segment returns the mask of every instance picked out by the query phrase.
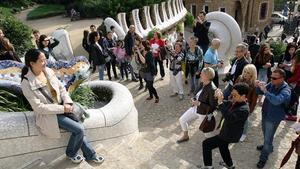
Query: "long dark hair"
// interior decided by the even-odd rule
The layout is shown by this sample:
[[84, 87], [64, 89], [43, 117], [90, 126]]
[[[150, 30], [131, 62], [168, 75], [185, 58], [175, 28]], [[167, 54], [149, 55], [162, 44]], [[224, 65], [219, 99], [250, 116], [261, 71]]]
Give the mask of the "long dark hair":
[[294, 57], [295, 53], [292, 55], [290, 55], [289, 51], [291, 48], [295, 48], [295, 52], [297, 48], [295, 44], [293, 43], [289, 43], [287, 47], [286, 46], [285, 55], [283, 59], [287, 61], [289, 61]]
[[31, 67], [30, 63], [32, 62], [36, 62], [39, 58], [39, 56], [41, 53], [41, 51], [37, 49], [30, 49], [26, 52], [25, 57], [25, 65], [22, 69], [21, 77], [21, 81], [23, 80], [25, 76], [28, 72]]
[[[46, 47], [43, 45], [43, 41], [47, 38], [47, 35], [43, 35], [45, 34], [41, 35], [40, 34], [39, 40], [39, 44], [38, 45], [39, 49], [42, 49]], [[49, 47], [50, 43], [50, 41], [48, 45]]]
[[89, 36], [89, 41], [90, 39], [91, 44], [95, 44], [96, 43], [95, 38], [96, 37], [100, 34], [97, 32], [91, 32]]
[[271, 52], [270, 52], [267, 54], [264, 53], [264, 50], [267, 48], [271, 49], [270, 48], [268, 44], [262, 44], [259, 50], [259, 54], [258, 52], [259, 55], [257, 60], [259, 64], [266, 64], [272, 57], [273, 56]]

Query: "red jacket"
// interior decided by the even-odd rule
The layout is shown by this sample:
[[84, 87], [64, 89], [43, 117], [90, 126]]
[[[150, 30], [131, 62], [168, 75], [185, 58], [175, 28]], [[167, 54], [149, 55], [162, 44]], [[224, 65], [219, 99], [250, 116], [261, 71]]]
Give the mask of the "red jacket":
[[153, 38], [150, 40], [150, 42], [151, 48], [154, 59], [155, 58], [159, 56], [160, 49], [158, 48], [163, 47], [165, 46], [165, 41], [162, 39], [157, 39], [157, 40]]
[[294, 72], [292, 76], [293, 77], [291, 77], [286, 81], [289, 83], [296, 83], [296, 86], [300, 86], [300, 64], [296, 65]]

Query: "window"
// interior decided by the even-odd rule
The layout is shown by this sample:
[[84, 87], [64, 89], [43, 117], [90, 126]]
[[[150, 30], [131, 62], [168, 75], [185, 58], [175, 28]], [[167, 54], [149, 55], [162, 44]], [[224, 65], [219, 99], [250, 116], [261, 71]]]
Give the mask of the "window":
[[191, 12], [194, 17], [198, 16], [196, 14], [196, 6], [197, 5], [193, 4], [191, 6]]
[[209, 12], [209, 8], [208, 5], [204, 5], [203, 8], [203, 12], [204, 10], [207, 14]]
[[219, 11], [224, 12], [226, 12], [226, 8], [225, 7], [221, 7], [220, 6]]
[[261, 4], [260, 7], [259, 19], [261, 20], [265, 20], [267, 16], [268, 10], [268, 3], [265, 2]]

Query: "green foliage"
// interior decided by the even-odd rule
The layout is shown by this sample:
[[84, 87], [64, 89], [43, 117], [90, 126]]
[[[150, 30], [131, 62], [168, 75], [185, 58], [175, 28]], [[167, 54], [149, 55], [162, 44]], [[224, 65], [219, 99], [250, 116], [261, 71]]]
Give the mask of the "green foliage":
[[277, 42], [273, 42], [270, 44], [270, 48], [274, 49], [273, 50], [272, 53], [273, 51], [274, 58], [274, 62], [278, 62], [280, 60], [280, 56], [285, 52], [286, 48], [287, 45], [285, 43], [278, 41]]
[[283, 10], [284, 5], [285, 1], [286, 0], [274, 0], [274, 9], [275, 11], [279, 11]]
[[29, 20], [38, 19], [47, 17], [56, 16], [64, 13], [65, 11], [64, 7], [63, 5], [53, 4], [49, 4], [47, 5], [43, 5], [39, 6], [28, 13], [27, 18]]
[[78, 10], [83, 17], [116, 17], [117, 14], [121, 12], [129, 13], [131, 10], [141, 8], [146, 5], [149, 5], [162, 2], [165, 0], [148, 0], [144, 1], [138, 0], [91, 0], [76, 0], [75, 3], [75, 9]]
[[90, 108], [94, 107], [95, 102], [97, 98], [97, 95], [95, 95], [92, 89], [88, 86], [86, 85], [84, 85], [79, 87], [73, 92], [72, 92], [70, 96], [73, 101], [76, 102], [80, 103], [83, 106], [87, 108]]
[[6, 37], [10, 39], [10, 41], [14, 46], [17, 53], [21, 56], [29, 49], [33, 47], [33, 45], [31, 39], [31, 32], [30, 28], [22, 23], [13, 16], [10, 9], [6, 8], [0, 7], [0, 27], [4, 32]]
[[24, 96], [19, 96], [12, 93], [3, 89], [0, 89], [0, 112], [15, 112], [26, 111], [30, 111], [32, 110], [30, 105]]
[[102, 87], [95, 87], [97, 88], [93, 88], [93, 91], [96, 96], [97, 96], [96, 100], [99, 102], [107, 103], [112, 99], [113, 95], [112, 90], [108, 89], [110, 88]]
[[154, 32], [158, 32], [161, 33], [160, 30], [161, 29], [155, 28], [154, 28], [150, 31], [149, 32], [147, 36], [148, 41], [149, 40], [153, 38], [154, 34]]
[[184, 32], [184, 22], [181, 22], [177, 24], [176, 27], [176, 32]]
[[0, 2], [0, 6], [5, 7], [11, 8], [12, 12], [18, 12], [22, 9], [20, 8], [25, 8], [23, 7], [28, 8], [26, 7], [31, 6], [33, 5], [33, 1], [31, 0], [1, 0]]
[[185, 25], [188, 27], [192, 28], [194, 23], [194, 16], [189, 12], [187, 12], [187, 14], [185, 18]]
[[36, 2], [40, 4], [69, 4], [75, 1], [73, 0], [33, 0]]

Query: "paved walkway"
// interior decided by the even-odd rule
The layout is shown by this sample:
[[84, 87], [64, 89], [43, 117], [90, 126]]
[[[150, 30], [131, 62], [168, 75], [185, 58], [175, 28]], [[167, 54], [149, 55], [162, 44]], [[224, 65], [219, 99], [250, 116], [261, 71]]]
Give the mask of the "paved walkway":
[[[204, 134], [198, 130], [199, 123], [196, 119], [190, 126], [190, 134], [191, 138], [188, 142], [178, 145], [175, 140], [179, 137], [180, 127], [178, 120], [182, 113], [189, 108], [189, 99], [187, 95], [183, 101], [179, 101], [179, 98], [170, 98], [171, 91], [169, 83], [168, 75], [163, 81], [157, 80], [155, 86], [158, 90], [160, 98], [160, 103], [156, 104], [152, 101], [144, 101], [148, 95], [148, 92], [138, 91], [138, 83], [130, 82], [121, 82], [129, 88], [134, 97], [135, 104], [139, 113], [139, 125], [140, 133], [125, 140], [121, 140], [112, 142], [104, 142], [98, 146], [97, 152], [104, 155], [106, 159], [105, 163], [99, 166], [94, 164], [85, 162], [77, 166], [73, 164], [69, 161], [62, 158], [59, 163], [54, 165], [53, 169], [73, 168], [76, 169], [139, 169], [196, 169], [198, 164], [202, 164], [202, 149], [201, 144], [204, 139]], [[250, 119], [251, 123], [248, 135], [245, 142], [230, 145], [232, 157], [238, 169], [254, 169], [260, 153], [256, 150], [256, 146], [262, 143], [260, 107], [257, 107], [255, 112], [251, 115]], [[265, 169], [273, 169], [278, 168], [282, 158], [289, 148], [291, 141], [297, 136], [289, 127], [292, 123], [283, 121], [278, 129], [274, 143], [274, 151], [271, 155]], [[218, 149], [213, 151], [213, 160], [215, 168], [219, 169], [218, 163], [221, 159]], [[296, 156], [294, 153], [288, 164], [286, 164], [285, 169], [293, 169], [296, 161]], [[185, 91], [188, 92], [188, 86], [185, 84]]]
[[[126, 85], [133, 95], [135, 103], [139, 113], [139, 127], [140, 133], [133, 135], [126, 139], [113, 141], [105, 141], [97, 146], [97, 152], [105, 156], [106, 160], [101, 166], [84, 162], [79, 165], [74, 165], [63, 156], [56, 161], [49, 167], [55, 169], [156, 169], [195, 169], [197, 164], [202, 164], [202, 151], [201, 144], [204, 139], [204, 134], [198, 131], [199, 121], [193, 122], [190, 127], [190, 141], [182, 144], [176, 144], [176, 140], [179, 136], [180, 128], [178, 121], [183, 112], [189, 108], [189, 99], [186, 95], [182, 102], [177, 98], [170, 98], [171, 90], [169, 84], [168, 70], [167, 75], [164, 81], [158, 80], [155, 84], [160, 97], [160, 103], [156, 104], [152, 101], [145, 101], [148, 93], [137, 90], [139, 84], [131, 82], [121, 82]], [[232, 157], [238, 169], [254, 169], [260, 153], [256, 150], [256, 146], [262, 143], [260, 107], [257, 107], [256, 111], [252, 114], [250, 119], [251, 123], [248, 135], [245, 142], [236, 144], [230, 146]], [[81, 54], [82, 50], [80, 46], [83, 30], [88, 28], [90, 24], [100, 24], [101, 19], [94, 19], [70, 22], [68, 18], [64, 18], [60, 16], [40, 20], [28, 21], [23, 20], [28, 10], [18, 15], [19, 18], [29, 25], [40, 30], [43, 33], [49, 34], [57, 28], [68, 25], [72, 44], [76, 54]], [[276, 134], [276, 138], [274, 141], [274, 151], [271, 155], [265, 169], [272, 169], [279, 168], [280, 161], [288, 150], [291, 142], [297, 135], [289, 128], [291, 123], [282, 122]], [[217, 165], [221, 158], [217, 148], [213, 153], [213, 161], [216, 169], [221, 168]], [[296, 157], [294, 153], [289, 162], [284, 169], [290, 169], [294, 168]], [[188, 92], [188, 86], [185, 84], [185, 91]]]

